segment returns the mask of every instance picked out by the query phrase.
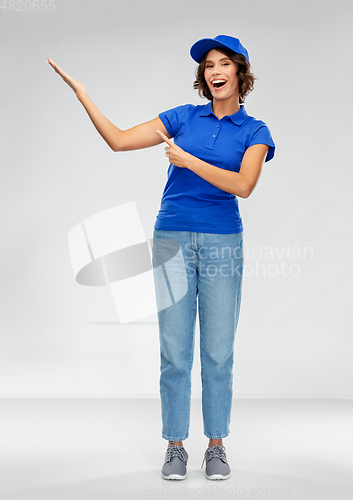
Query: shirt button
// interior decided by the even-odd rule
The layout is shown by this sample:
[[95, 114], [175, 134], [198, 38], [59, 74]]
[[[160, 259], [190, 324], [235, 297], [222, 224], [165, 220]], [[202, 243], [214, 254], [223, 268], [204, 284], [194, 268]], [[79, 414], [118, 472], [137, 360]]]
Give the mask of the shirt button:
[[217, 123], [216, 128], [219, 128], [219, 125]]
[[217, 136], [213, 135], [211, 136], [214, 138]]

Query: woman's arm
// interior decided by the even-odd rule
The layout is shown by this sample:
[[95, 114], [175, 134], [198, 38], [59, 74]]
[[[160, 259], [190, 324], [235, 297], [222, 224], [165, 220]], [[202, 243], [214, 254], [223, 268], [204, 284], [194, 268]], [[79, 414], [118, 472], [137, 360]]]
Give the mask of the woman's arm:
[[168, 145], [166, 148], [166, 155], [171, 163], [181, 168], [188, 168], [207, 181], [226, 192], [230, 193], [243, 198], [249, 197], [255, 186], [259, 177], [263, 163], [266, 157], [269, 146], [263, 144], [259, 144], [251, 146], [245, 151], [239, 172], [234, 172], [217, 167], [205, 162], [186, 152], [172, 142], [162, 132], [161, 137]]
[[120, 129], [110, 122], [99, 110], [92, 101], [86, 92], [83, 84], [64, 72], [51, 59], [47, 59], [49, 63], [54, 69], [72, 89], [75, 93], [78, 99], [84, 107], [96, 129], [113, 151], [124, 151], [141, 149], [157, 145], [164, 141], [156, 132], [157, 129], [162, 130], [165, 135], [170, 137], [163, 123], [159, 117], [124, 131]]
[[210, 183], [223, 190], [243, 198], [248, 198], [254, 189], [260, 175], [261, 169], [269, 148], [267, 145], [259, 144], [250, 147], [245, 151], [239, 172], [234, 172], [216, 167], [194, 157], [189, 160], [187, 167]]
[[93, 124], [98, 132], [111, 148], [114, 152], [121, 151], [126, 151], [146, 148], [157, 145], [162, 143], [163, 141], [157, 133], [157, 129], [162, 130], [168, 137], [169, 135], [161, 119], [157, 117], [147, 122], [135, 126], [125, 131], [120, 129], [110, 122], [99, 110], [92, 101], [86, 92], [80, 92], [77, 97], [86, 110]]

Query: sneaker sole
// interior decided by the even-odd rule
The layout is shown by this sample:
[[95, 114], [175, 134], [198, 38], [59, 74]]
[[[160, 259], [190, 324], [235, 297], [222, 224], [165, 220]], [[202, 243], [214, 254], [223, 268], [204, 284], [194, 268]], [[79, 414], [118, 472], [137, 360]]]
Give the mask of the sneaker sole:
[[229, 474], [225, 476], [220, 474], [213, 474], [212, 476], [208, 476], [206, 473], [206, 478], [209, 480], [225, 480], [231, 477], [231, 473], [229, 473]]
[[168, 476], [167, 476], [162, 473], [161, 475], [163, 479], [170, 480], [182, 480], [186, 479], [187, 475], [186, 473], [184, 476], [182, 476], [178, 474], [171, 474]]

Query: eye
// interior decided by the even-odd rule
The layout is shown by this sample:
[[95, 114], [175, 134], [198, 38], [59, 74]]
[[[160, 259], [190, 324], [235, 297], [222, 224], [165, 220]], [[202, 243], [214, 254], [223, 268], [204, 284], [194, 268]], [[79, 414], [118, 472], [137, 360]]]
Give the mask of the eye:
[[208, 68], [213, 67], [211, 66], [213, 65], [209, 64], [205, 66], [207, 67], [205, 68]]
[[230, 64], [227, 62], [222, 64], [224, 65], [222, 66], [228, 66]]

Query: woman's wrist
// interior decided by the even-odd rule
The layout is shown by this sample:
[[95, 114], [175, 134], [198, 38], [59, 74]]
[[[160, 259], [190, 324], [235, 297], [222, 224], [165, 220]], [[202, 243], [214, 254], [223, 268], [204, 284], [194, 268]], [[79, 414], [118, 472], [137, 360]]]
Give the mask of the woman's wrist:
[[196, 157], [188, 153], [186, 153], [187, 155], [185, 163], [185, 167], [193, 171], [195, 171], [195, 168], [196, 170], [199, 162], [200, 164], [200, 160]]
[[83, 90], [75, 92], [76, 94], [76, 96], [81, 103], [82, 101], [87, 95], [87, 94], [86, 90]]

